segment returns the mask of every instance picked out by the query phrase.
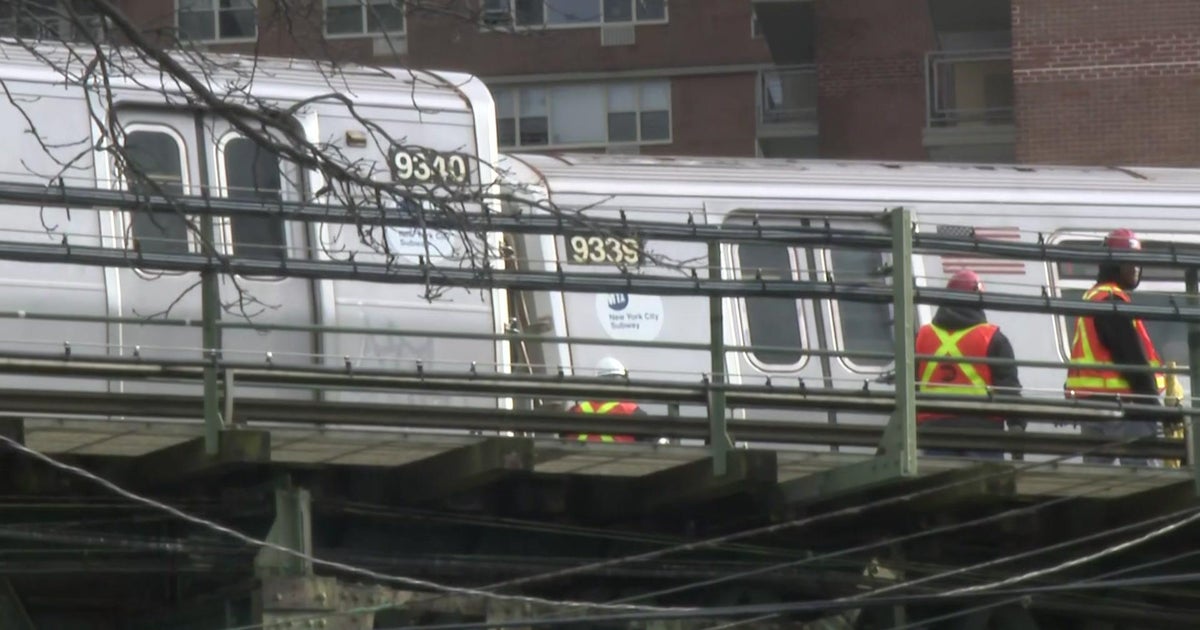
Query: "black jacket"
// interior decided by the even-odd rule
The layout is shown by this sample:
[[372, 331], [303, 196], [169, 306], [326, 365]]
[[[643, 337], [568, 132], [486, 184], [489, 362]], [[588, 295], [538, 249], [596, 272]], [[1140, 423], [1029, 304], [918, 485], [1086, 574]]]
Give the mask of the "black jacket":
[[[1101, 344], [1108, 349], [1115, 364], [1124, 365], [1148, 365], [1148, 358], [1133, 325], [1133, 318], [1127, 315], [1113, 313], [1094, 316], [1093, 321]], [[1154, 400], [1138, 400], [1139, 404], [1156, 404], [1158, 393], [1153, 374], [1148, 372], [1136, 372], [1120, 371], [1129, 383], [1133, 394], [1149, 396]], [[1112, 282], [1121, 285], [1116, 269], [1102, 269], [1096, 284]], [[1108, 301], [1123, 301], [1118, 297], [1110, 293]], [[1132, 299], [1128, 288], [1123, 287]]]
[[[932, 321], [934, 325], [952, 332], [988, 322], [982, 309], [966, 307], [947, 307], [939, 308]], [[1019, 380], [1017, 366], [1010, 364], [989, 364], [992, 376], [992, 386], [996, 388], [999, 396], [1020, 396], [1021, 384]], [[997, 330], [990, 341], [986, 354], [986, 358], [1015, 360], [1014, 352], [1010, 342], [1001, 330]], [[1021, 420], [1008, 420], [1009, 426], [1024, 426], [1025, 422]], [[917, 374], [919, 390], [920, 374]]]

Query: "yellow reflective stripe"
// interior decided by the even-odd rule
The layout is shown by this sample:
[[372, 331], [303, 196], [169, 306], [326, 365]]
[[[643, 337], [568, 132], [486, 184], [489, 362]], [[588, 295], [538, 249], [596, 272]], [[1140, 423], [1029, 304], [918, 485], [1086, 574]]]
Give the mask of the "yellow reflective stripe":
[[1079, 376], [1071, 376], [1067, 378], [1066, 385], [1068, 389], [1099, 389], [1103, 390], [1124, 389], [1130, 389], [1127, 379], [1121, 377]]
[[[927, 365], [921, 376], [921, 386], [925, 391], [954, 390], [958, 393], [973, 395], [987, 395], [987, 383], [978, 372], [973, 364], [960, 362], [954, 362], [956, 366], [960, 368], [971, 385], [934, 383], [930, 383], [932, 376], [941, 362], [932, 360]], [[931, 328], [939, 340], [940, 345], [934, 355], [961, 358], [965, 358], [957, 344], [964, 337], [975, 329], [986, 324], [979, 324], [952, 334], [931, 323]]]
[[586, 414], [604, 414], [608, 413], [619, 405], [621, 402], [617, 401], [602, 403], [598, 409], [593, 406], [591, 402], [586, 401], [579, 403], [580, 411]]
[[[614, 436], [608, 435], [600, 435], [601, 442], [610, 442], [608, 443], [616, 442]], [[580, 434], [577, 438], [578, 441], [589, 441], [590, 435], [588, 434]]]

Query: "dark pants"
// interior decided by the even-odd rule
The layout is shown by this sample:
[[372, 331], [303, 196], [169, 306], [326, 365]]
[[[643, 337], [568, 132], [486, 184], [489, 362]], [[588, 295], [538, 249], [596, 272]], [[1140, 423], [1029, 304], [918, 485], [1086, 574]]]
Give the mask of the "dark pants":
[[[1130, 414], [1128, 420], [1124, 420], [1104, 422], [1089, 422], [1081, 423], [1080, 432], [1085, 436], [1108, 438], [1112, 442], [1116, 442], [1145, 437], [1154, 437], [1159, 435], [1159, 423], [1150, 418], [1144, 420]], [[1118, 458], [1106, 455], [1087, 454], [1083, 456], [1084, 463], [1095, 464], [1113, 464]], [[1150, 461], [1145, 458], [1120, 457], [1120, 465], [1145, 467], [1150, 465]], [[1086, 399], [1090, 401], [1118, 403], [1118, 399], [1114, 396], [1094, 396]]]
[[[1143, 437], [1153, 437], [1158, 435], [1157, 423], [1148, 421], [1114, 421], [1110, 422], [1098, 422], [1082, 423], [1081, 430], [1081, 435], [1106, 438], [1114, 442]], [[1117, 458], [1105, 455], [1088, 454], [1083, 457], [1084, 461], [1090, 464], [1113, 464]], [[1120, 457], [1120, 465], [1146, 467], [1151, 463], [1145, 458]]]
[[[930, 420], [921, 423], [918, 428], [918, 445], [920, 441], [920, 428], [942, 428], [965, 429], [995, 432], [1004, 432], [1004, 422], [1002, 421], [979, 418], [948, 418]], [[922, 449], [924, 455], [943, 457], [964, 457], [978, 459], [1004, 460], [1004, 451], [929, 449]]]

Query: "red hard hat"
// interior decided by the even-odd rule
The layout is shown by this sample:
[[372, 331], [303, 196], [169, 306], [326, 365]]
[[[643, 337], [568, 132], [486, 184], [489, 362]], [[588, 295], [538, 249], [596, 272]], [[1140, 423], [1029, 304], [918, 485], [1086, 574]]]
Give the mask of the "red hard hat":
[[947, 288], [951, 290], [972, 291], [982, 291], [982, 284], [978, 275], [974, 271], [967, 269], [955, 272], [947, 283]]
[[1104, 242], [1107, 247], [1113, 249], [1124, 249], [1141, 250], [1141, 244], [1135, 233], [1128, 229], [1124, 228], [1120, 228], [1114, 230], [1107, 235]]

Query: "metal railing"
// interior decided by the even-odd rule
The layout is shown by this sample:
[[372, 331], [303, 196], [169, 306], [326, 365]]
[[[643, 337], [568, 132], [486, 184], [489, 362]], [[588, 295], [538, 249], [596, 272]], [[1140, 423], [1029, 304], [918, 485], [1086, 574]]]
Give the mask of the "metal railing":
[[767, 124], [815, 123], [817, 119], [817, 74], [815, 65], [776, 68], [760, 72], [758, 88], [759, 112], [759, 124]]
[[[489, 374], [465, 368], [450, 370], [417, 362], [410, 368], [361, 368], [348, 359], [344, 364], [285, 365], [236, 358], [237, 350], [224, 346], [218, 331], [237, 328], [295, 330], [349, 334], [373, 334], [371, 328], [221, 321], [219, 309], [203, 307], [199, 324], [207, 333], [191, 359], [87, 355], [67, 345], [59, 356], [0, 351], [0, 373], [100, 379], [203, 382], [203, 417], [211, 438], [243, 413], [234, 385], [402, 392], [457, 392], [479, 396], [577, 399], [586, 395], [605, 395], [692, 405], [705, 414], [684, 419], [695, 433], [705, 423], [716, 466], [722, 469], [733, 438], [745, 440], [745, 422], [729, 417], [729, 409], [842, 409], [894, 416], [883, 434], [883, 453], [869, 471], [840, 472], [834, 484], [916, 473], [915, 410], [963, 410], [996, 415], [1088, 420], [1122, 417], [1137, 405], [1093, 406], [1063, 398], [1019, 401], [997, 401], [947, 400], [915, 392], [914, 303], [967, 306], [999, 310], [1082, 315], [1116, 312], [1147, 318], [1186, 322], [1200, 334], [1200, 254], [1190, 249], [1119, 251], [1047, 243], [993, 241], [915, 231], [909, 211], [898, 207], [855, 228], [824, 225], [792, 226], [746, 223], [715, 226], [695, 223], [682, 216], [675, 222], [596, 218], [590, 227], [597, 232], [707, 245], [706, 273], [672, 276], [641, 275], [609, 269], [598, 272], [444, 268], [426, 261], [416, 265], [337, 261], [253, 261], [235, 256], [214, 258], [201, 254], [151, 254], [69, 242], [40, 244], [0, 239], [0, 260], [171, 270], [217, 275], [239, 273], [407, 284], [435, 283], [446, 286], [593, 293], [608, 291], [710, 298], [706, 315], [713, 335], [708, 343], [637, 341], [630, 345], [707, 351], [712, 359], [691, 382], [635, 380], [616, 383], [568, 374]], [[724, 297], [778, 297], [897, 304], [892, 324], [896, 372], [892, 388], [806, 387], [803, 382], [748, 383], [727, 378], [729, 354], [760, 346], [726, 345]], [[1141, 265], [1187, 269], [1187, 289], [1167, 306], [1095, 303], [1054, 297], [999, 292], [969, 293], [913, 285], [913, 254], [948, 252], [1031, 260], [1136, 262]], [[778, 278], [749, 270], [738, 278], [722, 266], [721, 245], [738, 242], [856, 248], [891, 252], [890, 282], [870, 284]], [[217, 216], [285, 215], [288, 219], [350, 224], [365, 219], [398, 226], [418, 220], [382, 209], [353, 216], [346, 208], [240, 200], [180, 198], [172, 202], [211, 221]], [[122, 198], [115, 192], [0, 183], [0, 201], [34, 208], [53, 202], [82, 208], [157, 207], [166, 200]], [[480, 214], [461, 216], [464, 229], [493, 232], [560, 234], [573, 228], [561, 219]], [[160, 321], [0, 311], [0, 318], [83, 320], [107, 323], [196, 326], [195, 320]], [[615, 345], [614, 340], [527, 334], [514, 330], [496, 337], [513, 342]], [[481, 331], [429, 332], [428, 337], [493, 338]], [[1196, 346], [1188, 363], [1193, 386], [1200, 384], [1200, 348]], [[56, 404], [52, 397], [29, 401], [23, 409], [47, 409]], [[271, 402], [249, 399], [253, 414], [269, 415]], [[1183, 405], [1168, 411], [1179, 421], [1195, 412]], [[805, 349], [803, 354], [853, 355], [844, 351]], [[423, 331], [379, 330], [378, 335], [416, 335]], [[410, 422], [392, 414], [398, 426]], [[194, 405], [180, 413], [195, 414]], [[466, 417], [472, 409], [456, 408]]]
[[925, 66], [927, 117], [927, 127], [941, 127], [969, 123], [1010, 123], [1014, 112], [1011, 51], [1006, 49], [992, 50], [938, 51], [927, 53]]

